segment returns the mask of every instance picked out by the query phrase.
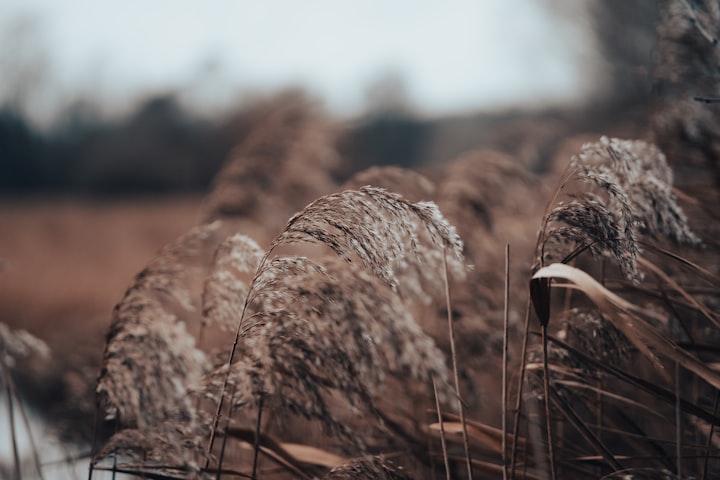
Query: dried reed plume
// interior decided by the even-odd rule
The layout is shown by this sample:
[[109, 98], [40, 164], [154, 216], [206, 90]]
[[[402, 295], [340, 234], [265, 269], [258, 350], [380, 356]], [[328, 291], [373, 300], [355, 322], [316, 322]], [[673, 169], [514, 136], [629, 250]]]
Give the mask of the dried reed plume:
[[[204, 352], [197, 347], [195, 338], [187, 330], [186, 321], [197, 319], [198, 293], [195, 286], [197, 276], [207, 274], [203, 296], [203, 322], [224, 324], [232, 320], [232, 309], [245, 298], [236, 299], [233, 294], [242, 295], [244, 291], [235, 275], [255, 268], [262, 253], [253, 241], [241, 235], [232, 236], [220, 243], [224, 228], [220, 221], [193, 228], [163, 249], [137, 277], [121, 302], [115, 307], [97, 387], [98, 398], [107, 420], [113, 420], [118, 430], [94, 457], [96, 464], [111, 454], [131, 462], [127, 467], [138, 472], [149, 465], [162, 466], [166, 474], [176, 467], [185, 472], [198, 472], [204, 444], [209, 432], [209, 421], [199, 402], [196, 393], [211, 365]], [[212, 266], [208, 269], [209, 252], [216, 251]], [[221, 284], [226, 278], [233, 282]]]
[[120, 427], [145, 429], [169, 422], [192, 422], [196, 409], [188, 395], [189, 388], [199, 382], [209, 365], [204, 353], [196, 348], [194, 337], [187, 332], [185, 323], [177, 317], [184, 311], [194, 309], [188, 284], [188, 276], [202, 251], [214, 243], [221, 225], [216, 222], [194, 228], [173, 243], [166, 246], [136, 278], [134, 283], [127, 291], [123, 299], [114, 309], [112, 325], [108, 334], [97, 391], [107, 419], [114, 419]]
[[[446, 254], [461, 266], [463, 243], [433, 203], [414, 203], [379, 188], [365, 187], [357, 191], [348, 191], [321, 197], [290, 219], [285, 228], [272, 243], [251, 285], [238, 332], [240, 358], [231, 355], [229, 373], [218, 371], [207, 380], [207, 391], [218, 400], [232, 387], [235, 406], [249, 405], [260, 408], [266, 396], [271, 396], [280, 406], [280, 411], [294, 412], [311, 419], [319, 420], [333, 433], [349, 439], [349, 429], [329, 410], [324, 394], [333, 389], [355, 406], [379, 414], [373, 403], [382, 390], [386, 372], [427, 380], [432, 376], [445, 379], [447, 375], [443, 355], [420, 329], [395, 292], [402, 283], [395, 270], [412, 263], [423, 264], [424, 271], [437, 266], [439, 257], [430, 253], [440, 251], [439, 260]], [[302, 257], [270, 257], [280, 246], [299, 242], [326, 245], [345, 262], [329, 261], [323, 266]], [[440, 276], [441, 270], [425, 273]]]
[[270, 251], [282, 244], [308, 242], [326, 245], [344, 260], [351, 263], [354, 257], [358, 257], [362, 265], [394, 288], [398, 286], [395, 270], [413, 262], [421, 263], [435, 256], [428, 252], [447, 252], [449, 261], [461, 267], [463, 256], [463, 244], [454, 227], [447, 222], [436, 205], [431, 202], [411, 203], [400, 196], [380, 188], [364, 187], [357, 191], [351, 190], [322, 197], [312, 203], [289, 220], [284, 230], [273, 242]]
[[569, 200], [561, 200], [545, 214], [539, 239], [535, 269], [550, 261], [564, 261], [585, 249], [596, 255], [606, 256], [612, 259], [627, 278], [637, 280], [640, 276], [637, 265], [641, 235], [655, 239], [664, 238], [675, 243], [697, 244], [699, 240], [689, 229], [686, 218], [672, 192], [672, 173], [666, 163], [665, 157], [656, 147], [645, 142], [602, 137], [599, 142], [584, 145], [580, 154], [573, 157], [558, 193], [566, 189], [585, 189], [589, 186], [590, 190], [568, 193]]
[[[362, 440], [332, 410], [327, 396], [334, 390], [358, 412], [379, 414], [374, 402], [384, 394], [387, 373], [403, 378], [409, 377], [425, 381], [432, 377], [447, 379], [444, 356], [418, 326], [397, 295], [377, 278], [364, 270], [337, 260], [330, 260], [322, 267], [307, 259], [299, 257], [278, 257], [269, 262], [258, 277], [252, 295], [255, 300], [254, 314], [248, 318], [241, 334], [241, 349], [238, 361], [232, 364], [229, 382], [235, 392], [235, 407], [258, 407], [260, 401], [270, 400], [277, 411], [298, 414], [308, 419], [320, 421], [330, 433], [355, 443]], [[222, 370], [210, 378], [209, 391], [217, 392], [221, 386]]]

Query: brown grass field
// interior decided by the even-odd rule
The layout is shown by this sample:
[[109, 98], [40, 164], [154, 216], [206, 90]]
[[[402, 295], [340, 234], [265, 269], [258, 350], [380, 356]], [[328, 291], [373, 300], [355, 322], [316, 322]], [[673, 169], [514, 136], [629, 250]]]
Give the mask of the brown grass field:
[[[529, 115], [482, 134], [489, 140], [421, 168], [375, 167], [352, 174], [342, 153], [342, 128], [300, 94], [286, 94], [254, 106], [243, 134], [205, 197], [96, 203], [73, 200], [5, 200], [0, 206], [0, 362], [8, 445], [0, 474], [9, 478], [43, 478], [48, 467], [44, 443], [52, 436], [87, 460], [88, 478], [193, 479], [197, 478], [306, 479], [710, 479], [720, 477], [720, 267], [720, 139], [718, 98], [696, 94], [716, 92], [716, 77], [707, 79], [708, 64], [720, 64], [715, 38], [720, 12], [704, 2], [676, 2], [659, 17], [654, 98], [571, 129], [572, 119], [594, 115], [598, 105], [567, 113], [556, 132], [546, 127], [547, 115]], [[28, 411], [46, 427], [40, 448], [17, 447]]]
[[[6, 201], [0, 211], [3, 267], [0, 300], [9, 383], [12, 438], [25, 426], [11, 408], [29, 409], [76, 454], [91, 452], [91, 477], [123, 473], [155, 478], [434, 478], [611, 478], [628, 473], [639, 478], [681, 478], [672, 472], [699, 472], [711, 479], [715, 472], [718, 373], [714, 366], [717, 336], [718, 248], [713, 186], [689, 169], [674, 177], [663, 154], [649, 142], [610, 139], [586, 132], [557, 142], [545, 172], [534, 173], [507, 153], [479, 148], [418, 172], [394, 167], [370, 168], [337, 185], [327, 173], [341, 160], [334, 149], [337, 129], [303, 99], [282, 97], [258, 120], [254, 132], [235, 149], [207, 197], [122, 201], [38, 200]], [[7, 475], [25, 478], [49, 468], [26, 451], [2, 467]], [[47, 344], [49, 355], [36, 343], [35, 336]]]
[[[2, 321], [13, 327], [21, 327], [60, 348], [70, 348], [87, 343], [96, 345], [109, 325], [108, 314], [134, 276], [160, 248], [196, 223], [201, 215], [202, 201], [198, 198], [176, 198], [178, 199], [114, 201], [100, 202], [88, 200], [58, 199], [3, 200], [0, 204], [0, 257], [2, 261], [2, 274], [0, 278], [0, 306]], [[58, 328], [53, 328], [48, 319], [53, 319]]]

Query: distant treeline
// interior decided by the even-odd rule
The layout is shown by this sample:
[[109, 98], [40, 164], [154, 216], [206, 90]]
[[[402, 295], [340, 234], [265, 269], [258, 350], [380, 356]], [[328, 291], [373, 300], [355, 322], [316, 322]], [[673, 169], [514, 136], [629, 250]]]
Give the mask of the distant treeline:
[[[0, 195], [47, 193], [65, 193], [99, 195], [154, 194], [205, 191], [232, 148], [242, 142], [250, 127], [252, 106], [239, 106], [234, 114], [209, 120], [183, 108], [174, 95], [160, 95], [145, 101], [131, 114], [120, 120], [107, 120], [94, 113], [93, 108], [81, 102], [67, 109], [60, 122], [49, 131], [37, 130], [23, 113], [23, 109], [10, 104], [0, 107]], [[654, 28], [658, 7], [653, 0], [609, 0], [592, 2], [593, 24], [602, 52], [607, 60], [607, 85], [584, 111], [511, 112], [465, 115], [432, 120], [417, 118], [409, 108], [381, 108], [347, 124], [338, 147], [347, 165], [345, 175], [373, 164], [409, 166], [449, 160], [464, 150], [481, 146], [500, 149], [517, 156], [533, 169], [542, 169], [551, 144], [571, 130], [599, 128], [608, 118], [601, 118], [609, 113], [616, 119], [617, 109], [627, 109], [637, 102], [647, 101], [650, 94], [650, 53], [654, 45]], [[559, 14], [573, 15], [573, 1], [553, 2]]]
[[35, 192], [73, 192], [99, 194], [140, 193], [198, 190], [206, 187], [232, 145], [231, 135], [226, 132], [226, 126], [199, 119], [182, 110], [172, 96], [154, 98], [144, 103], [128, 118], [118, 121], [98, 121], [79, 107], [73, 110], [49, 133], [39, 132], [21, 115], [9, 107], [0, 111], [0, 189], [6, 193]]
[[[250, 107], [238, 108], [237, 112], [222, 119], [209, 120], [183, 109], [174, 96], [159, 96], [145, 101], [127, 118], [113, 121], [101, 120], [80, 105], [71, 109], [57, 126], [47, 132], [37, 129], [18, 111], [10, 107], [0, 108], [0, 194], [71, 193], [96, 195], [163, 194], [206, 190], [214, 176], [234, 145], [240, 143], [250, 128]], [[414, 164], [419, 163], [429, 127], [427, 123], [404, 113], [383, 112], [347, 126], [340, 146], [347, 161], [347, 174], [371, 164]]]

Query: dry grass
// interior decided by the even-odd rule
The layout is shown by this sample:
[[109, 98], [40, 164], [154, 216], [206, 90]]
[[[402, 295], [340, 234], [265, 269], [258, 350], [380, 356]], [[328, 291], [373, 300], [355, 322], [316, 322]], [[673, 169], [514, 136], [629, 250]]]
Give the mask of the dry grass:
[[[525, 172], [517, 178], [508, 158], [488, 152], [459, 161], [434, 185], [426, 178], [389, 170], [390, 181], [418, 199], [434, 195], [477, 243], [469, 251], [433, 204], [411, 201], [374, 187], [322, 196], [291, 217], [265, 249], [238, 231], [238, 221], [202, 224], [167, 245], [141, 271], [115, 310], [98, 385], [105, 431], [95, 454], [96, 468], [139, 473], [156, 478], [185, 478], [205, 475], [352, 478], [427, 478], [442, 474], [445, 457], [453, 475], [463, 478], [467, 457], [474, 473], [496, 478], [503, 475], [500, 384], [503, 301], [496, 298], [505, 281], [504, 259], [491, 259], [501, 237], [513, 245], [508, 317], [511, 378], [517, 379], [522, 365], [523, 392], [510, 388], [510, 404], [520, 397], [517, 433], [506, 438], [516, 462], [513, 478], [542, 478], [549, 469], [546, 432], [553, 431], [556, 477], [596, 478], [626, 469], [646, 475], [717, 471], [711, 455], [717, 413], [709, 401], [720, 381], [712, 366], [717, 330], [717, 263], [697, 264], [697, 255], [707, 258], [710, 242], [701, 252], [692, 224], [701, 213], [687, 195], [672, 188], [672, 174], [660, 152], [648, 143], [603, 139], [584, 145], [574, 156], [541, 225], [537, 249], [533, 300], [547, 327], [546, 355], [532, 331], [527, 332], [528, 352], [520, 362], [521, 314], [526, 304], [522, 284], [530, 279], [531, 240], [510, 235], [534, 230], [520, 204], [473, 192], [473, 185], [484, 192], [516, 180], [514, 191], [532, 191], [540, 180]], [[459, 362], [460, 394], [466, 406], [466, 421], [440, 411], [448, 451], [442, 455], [431, 378], [441, 387], [441, 410], [454, 405], [448, 383], [449, 353], [454, 345]], [[455, 264], [450, 303], [457, 339], [453, 343], [447, 333], [442, 260], [445, 251]], [[478, 268], [462, 274], [463, 251], [470, 252]], [[356, 177], [372, 182], [381, 169]], [[228, 331], [238, 331], [230, 356]], [[464, 453], [461, 431], [467, 432], [469, 454]], [[392, 453], [393, 464], [371, 454]], [[684, 215], [681, 202], [693, 208], [691, 218]], [[681, 386], [671, 371], [679, 364]], [[474, 293], [486, 287], [489, 298]], [[575, 265], [545, 266], [559, 261]], [[487, 175], [472, 176], [477, 167]]]
[[[492, 291], [505, 282], [506, 268], [494, 279], [456, 274], [450, 306], [460, 316], [458, 341], [433, 327], [448, 311], [432, 292], [441, 288], [441, 260], [447, 253], [462, 273], [463, 244], [433, 203], [413, 203], [379, 188], [367, 187], [319, 197], [289, 219], [265, 252], [246, 236], [235, 234], [222, 241], [218, 223], [198, 227], [165, 248], [138, 278], [116, 310], [99, 386], [106, 411], [120, 429], [96, 456], [96, 461], [115, 457], [125, 471], [152, 471], [161, 477], [218, 472], [241, 472], [252, 477], [266, 476], [271, 463], [293, 476], [311, 476], [330, 466], [321, 458], [334, 454], [349, 458], [390, 451], [419, 478], [440, 468], [435, 424], [419, 421], [417, 406], [433, 407], [430, 379], [443, 386], [442, 409], [448, 409], [447, 353], [458, 355], [463, 378], [458, 387], [469, 417], [441, 423], [448, 445], [442, 456], [457, 475], [466, 460], [471, 471], [522, 478], [608, 475], [626, 468], [642, 468], [644, 472], [707, 471], [689, 456], [716, 417], [701, 401], [720, 381], [713, 369], [686, 346], [701, 322], [720, 323], [706, 297], [688, 291], [694, 278], [717, 285], [714, 274], [679, 256], [666, 255], [667, 248], [697, 248], [701, 240], [692, 231], [672, 186], [673, 176], [662, 153], [650, 143], [604, 138], [584, 146], [572, 159], [540, 224], [530, 296], [542, 326], [542, 344], [526, 329], [527, 351], [518, 363], [518, 343], [510, 349], [521, 388], [509, 392], [521, 405], [505, 443], [497, 428], [500, 396], [478, 402], [476, 365], [498, 365], [483, 386], [499, 384], [499, 347], [473, 353], [471, 335], [462, 335], [467, 311], [488, 330], [503, 316], [517, 339], [521, 294], [506, 295], [507, 307], [477, 301], [464, 279], [484, 281]], [[399, 170], [389, 170], [389, 181], [415, 195], [435, 194], [470, 235], [480, 230], [483, 240], [497, 241], [496, 232], [505, 226], [504, 215], [520, 216], [522, 207], [487, 193], [516, 180], [515, 191], [532, 190], [539, 180], [513, 166], [511, 158], [489, 152], [466, 157], [452, 165], [437, 188], [420, 175], [400, 182]], [[229, 354], [214, 354], [217, 342], [201, 350], [185, 324], [237, 329]], [[363, 475], [395, 475], [361, 460], [334, 472]], [[668, 369], [677, 363], [693, 393], [683, 393]], [[665, 441], [656, 419], [665, 417], [677, 427]], [[686, 267], [686, 282], [674, 281], [663, 268]], [[194, 295], [187, 268], [196, 268], [201, 276]], [[290, 444], [315, 449], [310, 456], [296, 457]], [[472, 252], [476, 261], [486, 257], [489, 247], [481, 242]], [[617, 285], [632, 289], [622, 298], [608, 288]], [[355, 177], [372, 181], [380, 169]], [[512, 444], [512, 455], [502, 456], [502, 444]], [[625, 373], [628, 363], [640, 366], [637, 372]], [[435, 311], [418, 309], [420, 298]], [[312, 257], [286, 252], [300, 249]], [[513, 461], [503, 469], [502, 457]]]
[[[659, 104], [651, 129], [662, 149], [648, 141], [580, 135], [563, 142], [545, 174], [527, 170], [532, 148], [519, 159], [491, 150], [474, 150], [420, 173], [387, 166], [359, 172], [338, 190], [332, 171], [337, 166], [336, 127], [304, 99], [293, 95], [258, 106], [254, 126], [228, 162], [205, 209], [206, 217], [223, 221], [199, 224], [160, 250], [153, 260], [132, 266], [140, 272], [114, 310], [97, 385], [99, 403], [94, 468], [155, 478], [486, 478], [715, 478], [719, 475], [720, 333], [720, 254], [716, 188], [706, 179], [716, 174], [714, 112], [701, 112], [671, 92]], [[690, 45], [707, 41], [718, 10], [708, 3], [680, 1], [664, 13], [659, 30], [666, 45], [657, 76], [663, 83], [696, 72], [701, 58], [674, 72]], [[457, 360], [456, 385], [449, 385], [451, 360]], [[693, 168], [683, 167], [685, 150]], [[2, 339], [18, 337], [1, 329]]]
[[[374, 448], [404, 448], [417, 453], [424, 444], [422, 425], [399, 404], [385, 401], [390, 381], [416, 397], [405, 397], [408, 406], [423, 393], [412, 382], [425, 383], [425, 398], [430, 401], [428, 388], [431, 378], [447, 384], [446, 358], [417, 324], [405, 301], [437, 285], [437, 278], [444, 276], [446, 258], [462, 279], [462, 242], [432, 202], [413, 203], [379, 188], [365, 187], [319, 198], [290, 219], [264, 255], [250, 238], [235, 234], [222, 241], [223, 225], [218, 221], [196, 227], [162, 249], [136, 279], [114, 311], [97, 389], [103, 416], [119, 429], [96, 455], [97, 462], [110, 456], [125, 463], [123, 469], [154, 469], [162, 474], [242, 467], [244, 461], [226, 451], [230, 430], [255, 425], [253, 477], [258, 466], [259, 439], [297, 417], [324, 427], [325, 433], [364, 453], [367, 443]], [[226, 361], [213, 362], [214, 354], [200, 350], [188, 328], [199, 322], [201, 334], [208, 326], [234, 324], [237, 332]], [[281, 249], [299, 244], [318, 244], [327, 247], [335, 259], [277, 255]], [[206, 454], [202, 455], [203, 432], [211, 434]], [[237, 274], [255, 272], [247, 283], [237, 279]], [[273, 420], [262, 422], [264, 409]]]
[[[488, 402], [478, 401], [468, 369], [478, 361], [498, 363], [500, 350], [473, 352], [462, 335], [457, 341], [422, 327], [438, 322], [444, 309], [432, 297], [444, 273], [439, 260], [448, 252], [461, 272], [463, 244], [432, 203], [413, 203], [382, 189], [366, 187], [320, 197], [290, 219], [264, 252], [246, 235], [230, 235], [216, 223], [198, 227], [168, 246], [144, 269], [117, 308], [99, 386], [106, 412], [120, 429], [97, 454], [96, 461], [115, 457], [123, 471], [154, 472], [158, 479], [217, 472], [265, 477], [272, 463], [290, 475], [374, 475], [378, 478], [405, 478], [380, 460], [359, 460], [329, 471], [333, 453], [349, 458], [391, 450], [413, 476], [424, 477], [441, 467], [437, 452], [438, 424], [420, 422], [416, 407], [432, 408], [431, 378], [443, 385], [442, 403], [447, 409], [447, 353], [457, 345], [463, 378], [458, 392], [468, 408], [469, 419], [455, 417], [440, 424], [449, 446], [443, 456], [455, 472], [466, 459], [472, 471], [494, 476], [503, 474], [501, 445], [511, 443], [514, 478], [538, 478], [547, 470], [553, 477], [606, 475], [628, 468], [661, 473], [702, 466], [695, 460], [682, 461], [695, 447], [690, 438], [705, 437], [716, 416], [702, 402], [709, 389], [720, 386], [720, 376], [686, 344], [702, 320], [720, 324], [705, 295], [690, 293], [693, 278], [717, 285], [715, 275], [687, 259], [662, 253], [684, 244], [694, 250], [701, 241], [693, 232], [672, 188], [672, 173], [660, 151], [645, 142], [602, 138], [586, 145], [573, 158], [541, 223], [531, 295], [544, 332], [542, 345], [526, 330], [528, 352], [517, 362], [518, 346], [511, 347], [524, 389], [509, 391], [520, 403], [514, 434], [504, 438], [497, 425], [499, 406], [489, 423], [477, 420], [488, 414]], [[451, 211], [471, 232], [468, 213], [479, 214], [474, 224], [491, 240], [501, 212], [520, 213], [514, 204], [476, 195], [468, 202], [474, 176], [450, 172], [438, 190]], [[185, 324], [205, 329], [235, 325], [237, 333], [229, 355], [214, 354], [217, 341], [201, 350]], [[507, 295], [507, 311], [480, 302], [459, 307], [461, 312], [484, 305], [476, 314], [488, 329], [499, 315], [517, 315], [516, 300]], [[502, 175], [514, 176], [508, 159], [490, 155], [483, 169], [497, 168], [499, 178], [477, 177], [478, 189], [506, 183]], [[417, 299], [425, 296], [437, 310], [416, 322]], [[685, 267], [688, 281], [676, 282], [657, 264]], [[692, 393], [682, 393], [667, 366], [678, 364]], [[417, 175], [406, 184], [409, 191], [433, 192], [430, 182]], [[665, 440], [656, 419], [669, 417], [679, 430]], [[469, 295], [461, 274], [457, 274], [452, 291]], [[537, 180], [525, 173], [516, 188], [531, 188]], [[634, 288], [622, 297], [608, 289], [616, 285]], [[312, 258], [285, 252], [299, 244]], [[466, 189], [449, 189], [460, 177], [469, 182]], [[629, 363], [640, 366], [637, 372], [623, 371]], [[185, 278], [195, 268], [202, 280]], [[595, 279], [569, 262], [601, 276]], [[499, 382], [499, 369], [486, 386]], [[507, 326], [517, 332], [518, 318]], [[372, 179], [377, 170], [359, 178]]]
[[[674, 472], [679, 478], [690, 472], [708, 474], [707, 468], [693, 456], [690, 438], [711, 438], [695, 429], [704, 430], [716, 422], [715, 413], [708, 411], [705, 397], [718, 386], [719, 375], [693, 350], [680, 345], [688, 340], [693, 344], [701, 324], [709, 321], [715, 329], [718, 320], [706, 308], [717, 299], [689, 294], [687, 287], [701, 281], [701, 268], [679, 256], [666, 256], [663, 246], [692, 253], [701, 242], [690, 229], [672, 188], [672, 173], [658, 149], [643, 142], [601, 138], [600, 142], [583, 146], [581, 153], [573, 158], [542, 223], [538, 241], [535, 274], [531, 283], [531, 299], [543, 333], [542, 352], [535, 342], [524, 367], [530, 389], [526, 391], [527, 431], [542, 430], [553, 446], [558, 458], [552, 475], [604, 475], [623, 470], [664, 475]], [[679, 262], [696, 272], [681, 276], [681, 281], [673, 280], [663, 269], [676, 267]], [[542, 397], [546, 412], [538, 418], [530, 404]], [[623, 287], [621, 297], [604, 286]], [[584, 271], [567, 265], [573, 263], [595, 274], [597, 280]], [[552, 257], [559, 263], [542, 268]], [[591, 189], [575, 187], [574, 182], [589, 185]], [[661, 418], [676, 431], [661, 425]], [[675, 369], [683, 376], [669, 374]], [[698, 455], [707, 460], [709, 453]]]

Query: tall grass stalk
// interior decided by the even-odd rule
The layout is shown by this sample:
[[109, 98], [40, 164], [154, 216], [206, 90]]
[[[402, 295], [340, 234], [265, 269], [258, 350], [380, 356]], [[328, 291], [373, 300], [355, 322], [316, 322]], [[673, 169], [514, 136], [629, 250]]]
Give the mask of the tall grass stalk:
[[[232, 345], [228, 354], [228, 359], [225, 363], [227, 370], [224, 376], [223, 383], [220, 393], [216, 409], [214, 414], [213, 421], [210, 431], [210, 435], [206, 449], [206, 457], [204, 469], [208, 468], [217, 433], [218, 427], [224, 404], [225, 396], [229, 383], [231, 371], [231, 366], [235, 357], [239, 343], [244, 319], [248, 307], [249, 299], [249, 294], [245, 300], [242, 311], [240, 315]], [[261, 270], [266, 261], [266, 257], [264, 257], [257, 270]], [[218, 470], [222, 470], [222, 465], [218, 465]]]
[[553, 440], [553, 425], [551, 413], [550, 398], [550, 374], [548, 364], [548, 351], [547, 328], [547, 324], [543, 324], [541, 327], [543, 358], [543, 380], [544, 396], [545, 416], [548, 454], [551, 479], [556, 480], [556, 469], [555, 446]]
[[254, 480], [256, 479], [258, 463], [260, 444], [260, 440], [262, 420], [262, 415], [264, 403], [264, 396], [261, 396], [259, 400], [257, 417], [255, 429], [255, 441], [253, 447], [253, 457], [251, 478]]
[[451, 480], [450, 472], [449, 459], [446, 440], [443, 416], [441, 411], [436, 379], [433, 376], [432, 381], [435, 403], [439, 426], [440, 426], [440, 438], [445, 471], [446, 480]]
[[15, 476], [17, 480], [21, 480], [21, 465], [18, 446], [17, 443], [17, 435], [15, 423], [13, 392], [10, 383], [10, 379], [4, 363], [4, 351], [0, 352], [3, 357], [0, 357], [0, 370], [2, 373], [2, 381], [4, 385], [6, 398], [11, 441], [14, 464]]
[[505, 286], [503, 321], [503, 337], [502, 370], [502, 422], [502, 452], [501, 457], [503, 468], [503, 480], [508, 480], [507, 443], [507, 410], [508, 380], [507, 376], [508, 372], [509, 315], [510, 291], [510, 246], [508, 242], [505, 249]]
[[0, 321], [0, 382], [3, 386], [5, 392], [7, 407], [10, 439], [12, 448], [15, 476], [20, 480], [22, 471], [17, 441], [16, 408], [20, 414], [31, 445], [33, 462], [39, 478], [43, 478], [42, 466], [39, 459], [37, 447], [28, 417], [14, 381], [11, 369], [18, 362], [32, 356], [42, 357], [47, 360], [50, 356], [50, 350], [46, 343], [25, 330], [14, 330]]
[[675, 404], [675, 425], [676, 447], [676, 461], [677, 475], [678, 479], [682, 479], [683, 463], [682, 418], [681, 401], [680, 378], [681, 369], [680, 364], [677, 360], [674, 364], [674, 381], [676, 401]]
[[231, 400], [229, 410], [225, 424], [224, 433], [219, 456], [218, 461], [218, 471], [216, 475], [216, 480], [220, 480], [221, 476], [221, 470], [220, 466], [223, 465], [223, 462], [227, 446], [227, 441], [229, 437], [228, 433], [232, 419], [233, 408], [232, 407], [232, 399], [235, 393], [233, 386], [229, 395]]
[[[707, 478], [708, 465], [709, 459], [711, 455], [711, 448], [713, 443], [713, 439], [715, 428], [715, 423], [711, 423], [707, 441], [706, 444], [702, 470], [702, 480], [706, 480]], [[713, 416], [717, 415], [718, 409], [719, 404], [720, 406], [720, 390], [716, 390], [713, 405]]]
[[514, 415], [512, 444], [511, 465], [510, 478], [514, 479], [516, 475], [516, 471], [518, 448], [518, 442], [520, 426], [520, 421], [523, 403], [524, 383], [526, 371], [527, 354], [529, 337], [529, 330], [531, 311], [531, 302], [528, 298], [526, 309], [524, 326], [523, 331], [523, 342], [521, 350], [521, 356], [519, 365], [520, 371], [518, 375], [518, 383], [516, 400], [514, 410]]
[[446, 299], [447, 320], [448, 324], [450, 341], [454, 381], [454, 385], [462, 427], [463, 443], [466, 460], [468, 478], [472, 480], [473, 476], [473, 472], [471, 456], [469, 445], [464, 403], [461, 396], [458, 369], [458, 365], [455, 338], [455, 331], [452, 312], [449, 283], [449, 275], [447, 259], [447, 252], [445, 248], [443, 251], [445, 293]]

